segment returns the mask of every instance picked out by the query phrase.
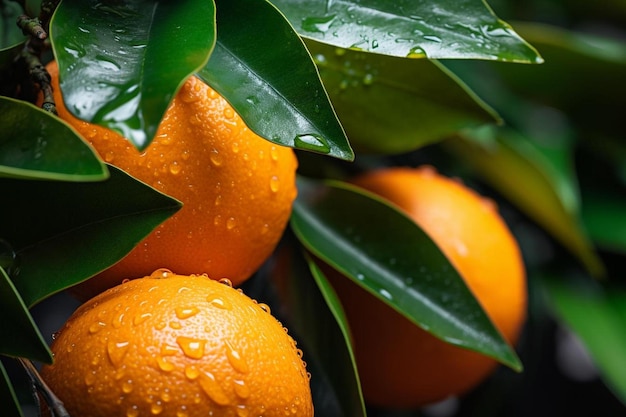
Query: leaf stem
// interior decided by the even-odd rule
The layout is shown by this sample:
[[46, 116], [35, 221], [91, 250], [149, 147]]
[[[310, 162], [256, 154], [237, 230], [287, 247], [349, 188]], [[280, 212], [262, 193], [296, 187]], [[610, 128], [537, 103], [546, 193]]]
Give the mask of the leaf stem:
[[34, 365], [30, 360], [22, 358], [18, 358], [19, 362], [21, 363], [29, 377], [38, 393], [39, 392], [50, 409], [54, 417], [70, 417], [70, 415], [65, 408], [62, 401], [58, 398], [43, 380]]

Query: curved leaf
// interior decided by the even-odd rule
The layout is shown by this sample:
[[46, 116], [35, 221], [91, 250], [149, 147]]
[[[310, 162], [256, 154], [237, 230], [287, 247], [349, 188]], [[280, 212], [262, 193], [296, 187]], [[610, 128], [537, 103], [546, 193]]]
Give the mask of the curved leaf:
[[[329, 155], [352, 161], [354, 155], [330, 103], [318, 75], [313, 61], [301, 40], [281, 14], [265, 0], [219, 0], [217, 17], [219, 28], [216, 47], [206, 67], [197, 74], [227, 99], [242, 117], [250, 128], [262, 137], [280, 144]], [[241, 30], [242, 21], [249, 30]], [[250, 32], [256, 34], [251, 40]]]
[[335, 109], [354, 147], [363, 152], [396, 153], [406, 152], [440, 140], [461, 129], [499, 121], [498, 116], [452, 74], [437, 62], [428, 60], [412, 60], [334, 48], [315, 41], [308, 41], [307, 44], [317, 63], [323, 81], [328, 91]]
[[299, 239], [310, 251], [419, 326], [447, 342], [473, 350], [494, 358], [514, 369], [520, 370], [522, 366], [517, 356], [488, 318], [456, 270], [424, 231], [406, 216], [377, 197], [346, 184], [336, 183], [323, 186], [301, 178], [298, 183], [299, 194], [294, 207], [291, 224]]
[[4, 366], [0, 360], [0, 402], [3, 406], [3, 413], [6, 413], [6, 417], [23, 417], [23, 416], [15, 391]]
[[582, 208], [582, 218], [592, 240], [601, 247], [605, 249], [626, 254], [626, 209], [626, 193], [599, 193], [594, 190], [584, 196]]
[[29, 103], [0, 96], [0, 177], [7, 176], [18, 178], [33, 178], [78, 181], [92, 181], [108, 178], [108, 171], [92, 148], [79, 137], [76, 132], [59, 119]]
[[3, 234], [2, 238], [11, 245], [15, 260], [11, 278], [27, 306], [30, 306], [52, 294], [86, 279], [116, 262], [128, 253], [136, 244], [181, 207], [179, 202], [134, 179], [113, 166], [109, 166], [110, 178], [106, 181], [91, 183], [75, 183], [40, 181], [28, 181], [0, 178], [0, 190], [13, 197], [10, 203], [3, 203], [0, 225]]
[[18, 27], [16, 23], [18, 16], [23, 13], [18, 2], [2, 1], [0, 4], [0, 68], [2, 68], [3, 61], [1, 57], [2, 57], [4, 51], [17, 44], [22, 44], [26, 37]]
[[469, 164], [489, 183], [519, 208], [553, 235], [561, 244], [578, 257], [592, 274], [598, 276], [603, 273], [603, 265], [582, 228], [578, 213], [578, 206], [573, 204], [560, 192], [558, 175], [542, 154], [535, 150], [524, 137], [503, 129], [493, 131], [485, 129], [480, 131], [466, 132], [462, 137], [446, 142], [446, 146], [455, 153], [465, 162]]
[[31, 359], [47, 363], [52, 363], [52, 354], [26, 306], [9, 278], [2, 267], [0, 267], [0, 315], [4, 318], [0, 327], [0, 354], [15, 357], [19, 357]]
[[147, 148], [172, 98], [184, 80], [207, 63], [215, 40], [215, 9], [212, 1], [196, 0], [167, 1], [163, 0], [126, 0], [111, 2], [102, 2], [98, 0], [64, 0], [59, 6], [51, 22], [51, 38], [60, 73], [60, 83], [66, 107], [79, 118], [102, 125], [119, 132], [141, 149]]
[[530, 63], [543, 62], [537, 51], [517, 35], [511, 26], [496, 17], [482, 0], [442, 0], [435, 3], [424, 1], [402, 0], [391, 1], [383, 0], [335, 0], [329, 1], [303, 0], [273, 0], [274, 4], [284, 13], [301, 35], [335, 46], [401, 57], [454, 58], [468, 58]]

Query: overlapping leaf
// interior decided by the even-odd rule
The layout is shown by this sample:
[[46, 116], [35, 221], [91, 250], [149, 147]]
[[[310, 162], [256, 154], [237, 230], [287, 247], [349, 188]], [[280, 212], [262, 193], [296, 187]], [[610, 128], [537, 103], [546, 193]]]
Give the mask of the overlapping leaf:
[[329, 93], [332, 102], [353, 146], [360, 152], [397, 153], [410, 151], [442, 139], [459, 130], [499, 121], [498, 116], [458, 79], [436, 61], [422, 60], [411, 60], [336, 48], [314, 41], [308, 41], [307, 45], [316, 60], [323, 81]]
[[414, 222], [378, 198], [341, 183], [322, 185], [301, 178], [298, 184], [299, 194], [295, 204], [291, 224], [302, 243], [315, 255], [352, 279], [358, 284], [423, 328], [447, 342], [483, 353], [494, 358], [515, 369], [521, 369], [521, 364], [515, 353], [492, 324], [455, 269], [428, 236]]
[[64, 0], [58, 7], [51, 24], [51, 34], [55, 55], [59, 64], [61, 88], [67, 108], [78, 117], [117, 130], [141, 149], [146, 148], [151, 141], [166, 109], [183, 80], [206, 64], [215, 41], [215, 10], [213, 1], [185, 0], [174, 2], [162, 0], [128, 0], [104, 3], [97, 0]]
[[78, 181], [91, 181], [104, 179], [109, 175], [106, 167], [92, 149], [72, 129], [55, 117], [28, 103], [0, 96], [0, 177], [33, 178]]
[[[314, 63], [301, 40], [281, 14], [270, 4], [263, 0], [219, 0], [217, 4], [218, 37], [216, 47], [207, 65], [198, 75], [224, 96], [243, 118], [251, 129], [261, 136], [281, 144], [351, 160], [354, 156], [319, 78]], [[243, 21], [248, 30], [240, 30]], [[251, 32], [255, 33], [255, 37], [250, 37]]]
[[0, 178], [0, 189], [12, 199], [3, 203], [0, 225], [5, 243], [13, 254], [11, 279], [27, 306], [31, 306], [45, 297], [88, 278], [116, 262], [128, 253], [134, 246], [157, 226], [181, 207], [179, 202], [134, 179], [113, 166], [109, 166], [110, 178], [106, 181], [91, 183], [76, 183]]
[[23, 417], [15, 391], [9, 377], [1, 361], [0, 363], [0, 402], [3, 406], [3, 413], [6, 413], [6, 417]]
[[537, 63], [542, 61], [536, 50], [517, 35], [510, 25], [497, 18], [484, 2], [477, 0], [443, 0], [436, 3], [423, 1], [403, 0], [392, 1], [382, 0], [335, 0], [331, 1], [299, 0], [273, 0], [274, 4], [284, 13], [301, 35], [335, 46], [401, 57], [456, 58], [469, 58], [531, 63]]

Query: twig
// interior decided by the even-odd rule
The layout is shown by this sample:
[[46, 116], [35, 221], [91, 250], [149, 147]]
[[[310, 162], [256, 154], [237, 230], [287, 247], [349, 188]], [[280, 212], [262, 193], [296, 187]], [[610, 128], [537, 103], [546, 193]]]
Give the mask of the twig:
[[34, 365], [30, 360], [22, 358], [18, 358], [19, 362], [21, 363], [29, 377], [38, 393], [39, 392], [50, 409], [54, 417], [70, 417], [62, 402], [52, 391], [44, 381], [43, 381]]

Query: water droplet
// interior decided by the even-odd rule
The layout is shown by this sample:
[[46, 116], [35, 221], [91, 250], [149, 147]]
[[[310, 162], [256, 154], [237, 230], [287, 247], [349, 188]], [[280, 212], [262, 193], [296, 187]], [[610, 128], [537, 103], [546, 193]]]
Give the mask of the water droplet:
[[87, 373], [84, 379], [84, 381], [87, 386], [91, 386], [95, 383], [97, 379], [95, 370], [94, 370]]
[[169, 360], [168, 361], [167, 357], [157, 356], [156, 360], [158, 365], [159, 369], [163, 370], [161, 371], [169, 372], [175, 369], [175, 364]]
[[236, 409], [237, 417], [248, 417], [249, 415], [249, 411], [244, 404], [239, 404]]
[[150, 278], [157, 279], [162, 279], [167, 278], [173, 275], [174, 275], [172, 271], [168, 269], [164, 268], [160, 268], [156, 270], [150, 275]]
[[177, 411], [176, 416], [177, 417], [188, 417], [188, 414], [185, 408], [182, 408], [185, 406], [181, 407], [181, 410]]
[[109, 151], [105, 153], [105, 157], [104, 158], [106, 162], [111, 163], [113, 162], [115, 157], [115, 153], [113, 151]]
[[231, 280], [227, 278], [221, 278], [220, 280], [219, 278], [219, 283], [226, 285], [232, 288], [233, 286], [233, 285]]
[[324, 138], [319, 135], [315, 134], [300, 134], [295, 137], [294, 141], [294, 145], [299, 148], [306, 150], [322, 153], [326, 154], [330, 152], [330, 148], [327, 142]]
[[211, 161], [214, 166], [218, 167], [222, 165], [223, 160], [222, 156], [217, 149], [213, 149], [210, 154], [210, 156], [209, 156]]
[[167, 402], [171, 401], [172, 397], [170, 393], [168, 388], [167, 387], [161, 395], [161, 399], [162, 401], [167, 403]]
[[193, 359], [198, 359], [202, 358], [204, 354], [204, 350], [206, 341], [201, 339], [192, 338], [183, 336], [179, 336], [176, 340], [177, 343], [183, 351], [186, 356]]
[[379, 292], [383, 297], [389, 300], [392, 300], [393, 298], [392, 294], [387, 290], [385, 289], [380, 289]]
[[209, 297], [208, 302], [213, 306], [222, 309], [226, 310], [230, 310], [232, 308], [230, 304], [220, 298], [215, 298]]
[[231, 143], [231, 148], [234, 153], [238, 153], [240, 148], [239, 142], [235, 141]]
[[275, 175], [270, 178], [270, 187], [271, 191], [275, 193], [278, 192], [278, 191], [280, 187], [280, 181], [278, 177], [278, 176]]
[[224, 392], [216, 380], [214, 375], [209, 372], [203, 372], [200, 377], [199, 383], [202, 389], [209, 397], [212, 400], [219, 405], [223, 405], [222, 406], [230, 404], [230, 400]]
[[442, 39], [440, 37], [432, 35], [424, 35], [423, 38], [430, 41], [438, 43], [441, 43], [442, 41]]
[[170, 173], [174, 175], [178, 175], [181, 171], [181, 167], [177, 161], [175, 161], [170, 164], [169, 169]]
[[270, 152], [271, 159], [276, 162], [279, 158], [279, 151], [277, 147], [276, 146], [272, 146]]
[[418, 47], [411, 48], [409, 52], [406, 56], [408, 58], [422, 58], [426, 57], [426, 52], [422, 48], [418, 46]]
[[89, 328], [89, 333], [94, 334], [98, 332], [103, 329], [106, 325], [104, 322], [100, 321], [93, 323]]
[[137, 417], [139, 414], [138, 406], [137, 405], [133, 405], [127, 409], [126, 416], [127, 417]]
[[328, 31], [336, 17], [336, 15], [327, 15], [329, 16], [313, 17], [309, 17], [302, 19], [301, 26], [304, 31], [311, 32], [324, 33]]
[[159, 401], [157, 401], [151, 405], [151, 412], [153, 415], [157, 415], [161, 413], [163, 411], [163, 407], [161, 402]]
[[267, 304], [263, 303], [258, 303], [258, 306], [265, 312], [269, 314], [271, 313], [271, 309], [270, 308]]
[[215, 226], [219, 226], [221, 224], [222, 220], [222, 216], [220, 215], [216, 215], [213, 222]]
[[233, 380], [234, 385], [234, 389], [237, 396], [243, 399], [247, 399], [250, 395], [250, 390], [248, 386], [246, 385], [244, 380], [234, 379], [236, 380]]
[[169, 327], [173, 329], [177, 330], [182, 328], [182, 324], [180, 322], [172, 321], [169, 323]]
[[129, 379], [122, 383], [122, 392], [126, 393], [127, 394], [133, 391], [133, 381]]
[[249, 372], [249, 367], [245, 359], [235, 347], [231, 343], [231, 342], [227, 340], [225, 341], [226, 349], [226, 355], [229, 362], [233, 368], [239, 372], [244, 373]]
[[198, 368], [194, 365], [187, 365], [185, 369], [185, 374], [188, 379], [193, 380], [197, 378], [200, 374], [200, 372]]
[[151, 317], [152, 317], [152, 314], [150, 313], [142, 313], [144, 314], [140, 314], [134, 317], [133, 322], [133, 324], [137, 326], [143, 323]]
[[228, 230], [231, 230], [236, 227], [236, 219], [233, 217], [229, 217], [226, 223], [226, 226]]
[[114, 366], [118, 367], [121, 365], [130, 345], [128, 341], [119, 342], [109, 341], [107, 344], [107, 351], [109, 359]]
[[187, 319], [199, 313], [200, 311], [197, 307], [193, 306], [188, 306], [190, 307], [179, 307], [175, 309], [175, 313], [178, 318], [182, 320]]

